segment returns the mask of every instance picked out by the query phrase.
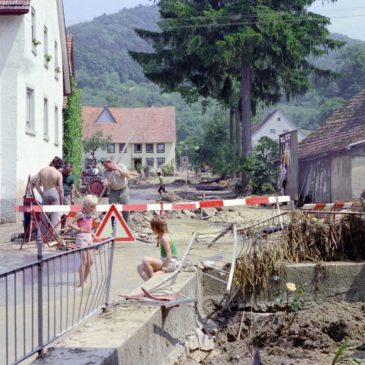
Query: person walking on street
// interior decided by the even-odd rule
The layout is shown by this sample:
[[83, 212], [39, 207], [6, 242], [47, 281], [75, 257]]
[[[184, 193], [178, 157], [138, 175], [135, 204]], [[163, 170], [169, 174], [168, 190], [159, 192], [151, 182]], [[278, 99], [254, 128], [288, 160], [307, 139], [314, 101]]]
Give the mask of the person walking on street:
[[164, 182], [163, 177], [161, 172], [159, 172], [157, 174], [159, 179], [159, 183], [158, 194], [159, 192], [160, 196], [162, 196], [162, 192], [165, 193], [166, 193], [165, 185]]
[[[125, 165], [121, 164], [117, 164], [113, 163], [110, 159], [106, 158], [100, 160], [105, 168], [103, 175], [105, 179], [104, 182], [104, 186], [109, 188], [109, 204], [128, 204], [130, 198], [129, 194], [128, 181], [129, 177], [133, 175], [139, 176], [139, 173], [133, 173], [128, 170]], [[129, 224], [129, 218], [130, 214], [129, 211], [123, 211], [122, 214], [124, 219], [127, 224]]]

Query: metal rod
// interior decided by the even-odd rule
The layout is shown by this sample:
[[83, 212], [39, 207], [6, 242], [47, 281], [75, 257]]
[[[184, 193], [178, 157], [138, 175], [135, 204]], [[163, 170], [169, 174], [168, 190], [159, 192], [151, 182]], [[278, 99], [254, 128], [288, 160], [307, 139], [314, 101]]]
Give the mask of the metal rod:
[[17, 298], [16, 283], [17, 279], [16, 278], [16, 273], [14, 273], [14, 335], [15, 339], [14, 344], [14, 352], [15, 360], [17, 360]]
[[26, 332], [25, 307], [25, 272], [23, 269], [22, 285], [23, 283], [23, 355], [27, 354], [26, 353]]
[[63, 284], [62, 275], [62, 255], [59, 260], [59, 264], [60, 266], [59, 270], [60, 274], [60, 317], [60, 332], [62, 332], [62, 328], [63, 328], [62, 324], [63, 314], [63, 303], [62, 288]]
[[9, 364], [9, 332], [8, 334], [9, 328], [9, 323], [8, 303], [8, 278], [6, 275], [5, 280], [5, 315], [6, 331], [5, 335], [6, 339], [5, 338], [6, 346], [6, 364]]
[[66, 259], [66, 272], [67, 270], [66, 281], [67, 284], [66, 289], [66, 295], [67, 299], [66, 304], [66, 328], [68, 328], [69, 310], [69, 257], [67, 254]]
[[76, 295], [76, 277], [77, 273], [76, 264], [76, 255], [77, 254], [73, 253], [73, 264], [74, 270], [73, 268], [74, 273], [73, 278], [74, 276], [74, 281], [73, 286], [74, 284], [73, 297], [73, 301], [72, 318], [72, 325], [74, 325], [75, 321], [75, 313]]
[[[107, 279], [106, 289], [105, 302], [106, 307], [108, 306], [109, 302], [110, 291], [111, 283], [112, 268], [113, 264], [114, 252], [114, 244], [115, 246], [114, 239], [111, 243], [111, 250], [110, 254], [108, 270]], [[113, 229], [113, 237], [115, 237], [115, 227]], [[114, 225], [115, 226], [115, 222]]]
[[224, 284], [227, 284], [227, 281], [224, 280], [216, 277], [212, 275], [208, 274], [204, 272], [202, 272], [203, 275], [211, 278], [220, 282]]
[[226, 292], [230, 292], [234, 274], [235, 270], [236, 259], [237, 249], [237, 227], [235, 223], [233, 226], [233, 237], [234, 235], [233, 245], [232, 258], [230, 271], [226, 289]]
[[48, 333], [47, 340], [51, 339], [50, 338], [50, 286], [49, 267], [49, 261], [46, 262], [47, 266], [47, 335]]
[[53, 309], [53, 322], [54, 326], [53, 331], [53, 336], [56, 337], [56, 327], [57, 329], [56, 320], [56, 308], [57, 310], [56, 301], [56, 283], [55, 278], [56, 280], [56, 275], [55, 260], [53, 260], [53, 298], [54, 302]]
[[34, 347], [34, 274], [33, 267], [31, 267], [31, 320], [32, 328], [31, 332], [32, 336], [31, 342], [32, 340], [32, 350]]

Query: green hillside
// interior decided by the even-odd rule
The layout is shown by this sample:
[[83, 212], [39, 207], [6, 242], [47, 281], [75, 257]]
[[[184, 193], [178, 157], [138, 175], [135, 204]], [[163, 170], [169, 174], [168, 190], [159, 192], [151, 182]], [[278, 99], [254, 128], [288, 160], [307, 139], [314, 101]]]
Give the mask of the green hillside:
[[[160, 94], [159, 88], [145, 79], [141, 68], [128, 55], [128, 50], [145, 51], [150, 49], [149, 45], [136, 35], [134, 28], [158, 30], [157, 24], [159, 17], [157, 6], [140, 6], [130, 9], [124, 9], [115, 14], [97, 17], [93, 21], [74, 25], [68, 28], [68, 32], [74, 36], [74, 51], [77, 82], [82, 94], [83, 105], [101, 106], [106, 104], [115, 107], [127, 107], [175, 105], [177, 112], [177, 120], [178, 140], [183, 140], [189, 135], [201, 134], [205, 125], [212, 117], [217, 107], [213, 102], [204, 115], [200, 104], [196, 104], [191, 107], [186, 104], [178, 94]], [[365, 42], [357, 41], [341, 35], [332, 36], [346, 42], [346, 46], [337, 52], [333, 52], [313, 62], [322, 67], [329, 68], [340, 73], [338, 79], [329, 83], [318, 83], [313, 79], [313, 88], [305, 95], [290, 102], [283, 100], [279, 105], [259, 110], [255, 120], [260, 120], [271, 110], [279, 108], [284, 109], [292, 120], [299, 126], [306, 129], [314, 129], [323, 123], [333, 111], [342, 106], [345, 101], [365, 86]]]

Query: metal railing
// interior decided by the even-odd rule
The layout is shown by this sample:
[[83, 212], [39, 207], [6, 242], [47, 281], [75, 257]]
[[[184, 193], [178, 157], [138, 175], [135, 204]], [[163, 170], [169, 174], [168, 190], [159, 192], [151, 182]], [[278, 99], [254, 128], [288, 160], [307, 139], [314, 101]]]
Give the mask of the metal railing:
[[[38, 260], [34, 262], [0, 274], [0, 364], [17, 364], [36, 353], [42, 354], [45, 347], [86, 318], [94, 314], [102, 308], [108, 305], [114, 252], [114, 242], [111, 238], [93, 246], [60, 253], [46, 258], [42, 256], [41, 244], [38, 245]], [[88, 285], [80, 285], [80, 270], [83, 254], [89, 252], [90, 260], [94, 261], [90, 271]]]
[[237, 256], [246, 255], [250, 254], [253, 249], [258, 245], [268, 244], [272, 244], [278, 242], [283, 232], [287, 230], [289, 225], [291, 221], [291, 217], [290, 212], [283, 212], [268, 219], [237, 229], [237, 231], [243, 243], [241, 248]]

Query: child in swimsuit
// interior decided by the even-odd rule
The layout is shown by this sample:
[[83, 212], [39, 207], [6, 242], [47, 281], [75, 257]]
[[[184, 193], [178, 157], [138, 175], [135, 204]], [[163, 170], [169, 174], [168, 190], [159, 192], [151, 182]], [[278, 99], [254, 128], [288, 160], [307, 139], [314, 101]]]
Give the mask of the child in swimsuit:
[[137, 270], [141, 277], [146, 281], [154, 275], [157, 271], [170, 272], [175, 271], [178, 265], [177, 258], [177, 252], [176, 245], [174, 241], [169, 238], [168, 232], [167, 223], [164, 217], [160, 216], [154, 216], [151, 222], [151, 226], [153, 233], [157, 235], [157, 247], [160, 246], [160, 258], [148, 257], [144, 257], [141, 264], [137, 266]]
[[[68, 225], [68, 226], [72, 228], [77, 232], [76, 239], [76, 248], [85, 248], [91, 246], [93, 243], [94, 239], [99, 240], [93, 233], [92, 225], [97, 203], [97, 197], [90, 195], [88, 195], [84, 198], [82, 206], [82, 210], [75, 215], [71, 220]], [[93, 254], [92, 250], [82, 250], [81, 253], [82, 262], [79, 269], [80, 277], [80, 287], [88, 284], [87, 280], [90, 272], [91, 267], [94, 262]]]

